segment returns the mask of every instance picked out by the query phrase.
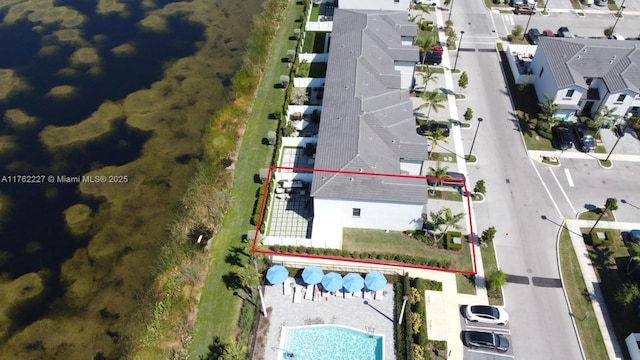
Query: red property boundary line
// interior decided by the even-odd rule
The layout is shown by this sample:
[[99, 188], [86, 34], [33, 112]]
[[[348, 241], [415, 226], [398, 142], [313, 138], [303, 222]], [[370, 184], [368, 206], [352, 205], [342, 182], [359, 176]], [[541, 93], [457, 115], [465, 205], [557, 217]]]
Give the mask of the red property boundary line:
[[447, 178], [447, 181], [461, 182], [464, 189], [464, 195], [467, 199], [467, 209], [469, 217], [470, 240], [472, 252], [472, 263], [473, 271], [469, 271], [453, 269], [447, 269], [402, 263], [397, 263], [365, 259], [351, 259], [347, 258], [330, 256], [279, 252], [267, 250], [260, 250], [256, 248], [260, 225], [262, 224], [268, 191], [274, 170], [287, 170], [295, 172], [314, 173], [312, 172], [333, 173], [351, 175], [360, 175], [401, 178], [432, 180], [438, 181], [443, 179], [437, 177], [394, 174], [386, 174], [363, 172], [345, 171], [321, 169], [315, 169], [277, 166], [270, 166], [267, 175], [267, 180], [263, 188], [263, 194], [261, 203], [259, 216], [257, 221], [253, 239], [252, 249], [252, 253], [256, 253], [268, 255], [276, 255], [312, 259], [333, 260], [364, 264], [382, 265], [403, 268], [409, 268], [433, 270], [451, 273], [469, 274], [474, 275], [477, 273], [477, 265], [475, 259], [475, 236], [473, 228], [473, 223], [471, 215], [471, 203], [468, 198], [469, 194], [467, 188], [466, 179], [457, 179]]

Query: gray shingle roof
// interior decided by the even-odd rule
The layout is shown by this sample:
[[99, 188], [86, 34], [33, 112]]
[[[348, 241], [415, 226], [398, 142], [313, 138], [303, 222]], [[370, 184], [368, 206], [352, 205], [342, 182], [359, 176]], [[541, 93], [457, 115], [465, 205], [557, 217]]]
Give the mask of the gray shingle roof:
[[[415, 34], [415, 25], [408, 24], [406, 11], [371, 11], [336, 9], [334, 13], [333, 26], [326, 77], [315, 165], [315, 169], [392, 174], [400, 174], [400, 159], [425, 160], [427, 153], [427, 144], [423, 137], [417, 135], [411, 100], [407, 89], [402, 89], [400, 73], [394, 69], [394, 61], [419, 61], [418, 50], [415, 46], [402, 46], [400, 36]], [[425, 203], [427, 186], [424, 179], [395, 178], [371, 176], [347, 175], [315, 171], [313, 179], [311, 195], [334, 198]]]
[[638, 93], [640, 86], [640, 54], [638, 49], [639, 41], [622, 41], [603, 39], [565, 38], [541, 37], [537, 48], [542, 51], [550, 64], [552, 73], [559, 88], [563, 88], [575, 85], [588, 89], [584, 78], [602, 78], [610, 92], [617, 92], [628, 89]]

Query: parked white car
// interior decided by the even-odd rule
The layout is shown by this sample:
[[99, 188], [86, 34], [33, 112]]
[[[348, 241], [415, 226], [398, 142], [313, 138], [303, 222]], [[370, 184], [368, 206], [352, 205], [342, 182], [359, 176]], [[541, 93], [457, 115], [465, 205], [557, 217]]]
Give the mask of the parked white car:
[[492, 324], [503, 325], [507, 324], [509, 320], [509, 316], [505, 309], [501, 307], [494, 306], [488, 305], [467, 305], [465, 309], [465, 316], [468, 321], [473, 322], [478, 322]]
[[615, 40], [625, 40], [624, 36], [621, 35], [617, 33], [613, 33], [609, 38]]

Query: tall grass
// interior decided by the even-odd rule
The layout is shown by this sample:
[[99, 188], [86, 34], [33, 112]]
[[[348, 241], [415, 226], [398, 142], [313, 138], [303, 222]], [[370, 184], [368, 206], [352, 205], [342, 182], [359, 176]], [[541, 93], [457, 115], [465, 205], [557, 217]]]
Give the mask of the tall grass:
[[215, 241], [215, 234], [219, 231], [231, 200], [230, 190], [233, 183], [233, 173], [227, 168], [234, 162], [246, 122], [250, 115], [253, 99], [267, 60], [270, 48], [278, 27], [284, 16], [282, 9], [287, 7], [287, 0], [268, 0], [264, 3], [262, 13], [253, 19], [251, 35], [243, 66], [232, 77], [232, 100], [212, 116], [203, 136], [204, 148], [203, 157], [185, 191], [174, 221], [167, 229], [169, 236], [161, 246], [161, 252], [155, 267], [155, 279], [141, 300], [141, 308], [152, 309], [147, 312], [142, 311], [133, 318], [146, 324], [144, 332], [135, 336], [139, 339], [133, 357], [144, 359], [158, 358], [160, 353], [165, 358], [187, 358], [195, 317], [191, 316], [196, 308], [204, 277], [211, 263], [208, 259], [209, 255], [195, 240], [202, 234], [205, 239]]

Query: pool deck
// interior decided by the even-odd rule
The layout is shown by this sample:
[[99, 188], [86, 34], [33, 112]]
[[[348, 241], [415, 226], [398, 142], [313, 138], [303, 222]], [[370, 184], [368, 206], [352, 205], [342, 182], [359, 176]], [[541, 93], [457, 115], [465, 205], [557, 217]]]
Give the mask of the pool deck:
[[[387, 294], [383, 300], [366, 299], [355, 297], [348, 299], [326, 294], [321, 297], [320, 301], [316, 301], [301, 299], [300, 303], [293, 303], [293, 295], [284, 295], [283, 285], [266, 286], [265, 293], [265, 304], [273, 309], [270, 315], [269, 331], [265, 351], [264, 360], [283, 360], [278, 358], [282, 326], [299, 326], [321, 324], [333, 324], [347, 326], [365, 332], [371, 328], [375, 334], [384, 335], [384, 342], [385, 360], [395, 360], [394, 347], [394, 328], [393, 315], [394, 303], [393, 288], [391, 284], [387, 284], [384, 290]], [[301, 279], [296, 280], [302, 285]]]

